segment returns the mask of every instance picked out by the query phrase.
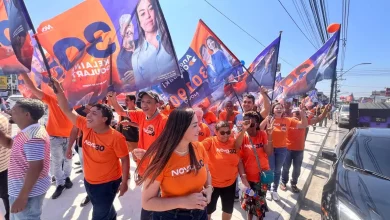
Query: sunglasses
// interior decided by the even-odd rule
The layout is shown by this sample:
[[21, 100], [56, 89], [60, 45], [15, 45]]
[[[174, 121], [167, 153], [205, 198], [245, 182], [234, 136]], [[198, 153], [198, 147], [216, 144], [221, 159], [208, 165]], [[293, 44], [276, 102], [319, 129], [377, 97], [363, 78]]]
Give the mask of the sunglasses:
[[218, 132], [222, 135], [226, 135], [224, 134], [229, 135], [231, 134], [231, 131], [222, 131]]

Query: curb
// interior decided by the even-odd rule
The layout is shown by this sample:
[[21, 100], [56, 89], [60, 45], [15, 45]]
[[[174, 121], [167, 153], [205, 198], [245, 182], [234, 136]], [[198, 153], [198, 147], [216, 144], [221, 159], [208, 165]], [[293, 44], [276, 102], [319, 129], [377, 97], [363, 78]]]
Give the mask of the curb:
[[311, 183], [313, 174], [315, 169], [314, 169], [317, 165], [323, 148], [329, 135], [331, 127], [332, 127], [333, 123], [332, 123], [328, 129], [328, 130], [323, 140], [319, 150], [317, 154], [317, 156], [313, 164], [313, 169], [311, 169], [308, 177], [308, 181], [306, 181], [298, 197], [296, 205], [292, 208], [292, 210], [290, 214], [290, 219], [295, 219], [297, 215], [299, 210], [300, 210], [300, 206], [304, 199], [307, 193], [309, 187]]

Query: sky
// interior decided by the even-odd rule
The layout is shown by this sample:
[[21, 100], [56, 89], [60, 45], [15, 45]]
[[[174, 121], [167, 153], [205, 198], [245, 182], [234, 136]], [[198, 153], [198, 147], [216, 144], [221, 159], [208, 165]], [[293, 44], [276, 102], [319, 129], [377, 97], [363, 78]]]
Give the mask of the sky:
[[[283, 31], [280, 50], [280, 57], [287, 61], [287, 63], [280, 59], [282, 76], [288, 75], [292, 70], [311, 56], [316, 50], [299, 30], [277, 0], [207, 0], [215, 7], [254, 37], [257, 41], [250, 37], [203, 0], [159, 0], [168, 25], [176, 52], [179, 58], [186, 52], [192, 40], [198, 22], [201, 18], [238, 58], [245, 61], [247, 67], [264, 48], [258, 41], [267, 46], [279, 35], [279, 31]], [[390, 65], [388, 51], [390, 51], [390, 30], [387, 23], [390, 19], [390, 13], [386, 9], [390, 8], [390, 0], [377, 0], [375, 1], [351, 1], [344, 67], [344, 72], [358, 63], [373, 63], [369, 65], [356, 66], [343, 76], [345, 80], [341, 81], [340, 95], [344, 96], [353, 93], [355, 97], [369, 96], [372, 90], [382, 90], [386, 87], [390, 87]], [[36, 28], [41, 22], [49, 19], [79, 4], [82, 0], [24, 0]], [[329, 23], [342, 23], [342, 0], [328, 2]], [[280, 0], [302, 30], [308, 35], [291, 0]], [[330, 80], [317, 83], [317, 90], [330, 94]], [[338, 62], [338, 69], [342, 68], [340, 62]]]

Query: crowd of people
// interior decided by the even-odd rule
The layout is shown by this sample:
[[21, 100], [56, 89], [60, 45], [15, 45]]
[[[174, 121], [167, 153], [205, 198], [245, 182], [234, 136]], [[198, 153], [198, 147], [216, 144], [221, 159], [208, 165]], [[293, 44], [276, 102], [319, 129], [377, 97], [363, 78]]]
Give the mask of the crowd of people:
[[[84, 206], [91, 202], [93, 207], [92, 220], [107, 220], [116, 219], [117, 214], [113, 203], [116, 195], [123, 196], [128, 190], [130, 181], [134, 180], [138, 186], [142, 186], [142, 202], [141, 219], [210, 219], [217, 206], [217, 200], [221, 199], [223, 220], [231, 219], [235, 202], [240, 197], [241, 206], [247, 213], [247, 219], [263, 219], [268, 211], [267, 202], [280, 200], [277, 189], [286, 190], [290, 179], [292, 193], [299, 193], [297, 185], [300, 173], [308, 127], [323, 121], [327, 117], [331, 107], [327, 105], [319, 115], [303, 105], [292, 107], [290, 103], [271, 103], [267, 97], [267, 89], [259, 88], [263, 101], [263, 106], [256, 106], [256, 97], [246, 93], [242, 98], [242, 120], [235, 102], [226, 102], [222, 112], [211, 112], [205, 107], [176, 109], [169, 103], [165, 104], [155, 92], [149, 91], [141, 92], [137, 95], [126, 95], [125, 106], [119, 104], [115, 93], [109, 92], [105, 101], [70, 109], [61, 84], [53, 78], [55, 96], [44, 93], [32, 83], [27, 74], [22, 74], [24, 81], [36, 99], [24, 99], [17, 101], [9, 115], [0, 114], [0, 195], [3, 200], [6, 211], [5, 219], [40, 219], [44, 198], [53, 180], [57, 186], [50, 199], [58, 199], [66, 189], [72, 188], [73, 184], [70, 177], [72, 167], [73, 147], [78, 152], [84, 177], [84, 183], [87, 196], [80, 205]], [[38, 124], [38, 120], [45, 114], [45, 104], [49, 107], [49, 118], [45, 127]], [[10, 137], [10, 125], [8, 121], [17, 125], [21, 131], [14, 137]], [[138, 164], [133, 179], [130, 175], [130, 159]], [[120, 116], [120, 120], [114, 124], [114, 111]], [[238, 185], [246, 188], [241, 187], [242, 195], [238, 195]], [[293, 168], [291, 181], [289, 173], [292, 164]]]

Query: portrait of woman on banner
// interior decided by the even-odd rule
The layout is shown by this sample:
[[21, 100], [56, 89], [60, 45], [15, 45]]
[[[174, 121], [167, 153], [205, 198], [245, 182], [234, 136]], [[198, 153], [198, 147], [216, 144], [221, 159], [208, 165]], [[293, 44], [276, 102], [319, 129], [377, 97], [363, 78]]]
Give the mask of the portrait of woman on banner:
[[209, 36], [206, 40], [206, 46], [208, 50], [205, 50], [207, 51], [202, 50], [202, 57], [206, 57], [204, 56], [205, 54], [207, 58], [208, 51], [209, 50], [212, 51], [211, 58], [211, 63], [207, 60], [208, 66], [208, 71], [210, 66], [214, 71], [210, 73], [208, 73], [208, 74], [210, 85], [211, 86], [213, 87], [217, 85], [221, 82], [222, 82], [224, 78], [228, 76], [232, 70], [232, 66], [224, 52], [221, 46], [213, 36]]
[[158, 8], [156, 0], [141, 0], [137, 3], [135, 18], [136, 17], [139, 38], [138, 39], [137, 46], [131, 58], [134, 71], [135, 84], [138, 90], [155, 84], [178, 74], [177, 62], [175, 58], [173, 49], [169, 38], [168, 31], [164, 24], [163, 17]]
[[[266, 55], [257, 60], [256, 64], [254, 65], [254, 69], [252, 70], [253, 75], [259, 83], [260, 85], [268, 88], [272, 88], [275, 78], [274, 73], [275, 75], [276, 62], [275, 51], [276, 51], [275, 47], [272, 47]], [[259, 86], [257, 84], [253, 79], [252, 77], [247, 77], [250, 81], [250, 83], [248, 83], [249, 91], [257, 91]]]
[[122, 83], [121, 91], [133, 91], [135, 87], [134, 69], [132, 63], [132, 57], [136, 48], [137, 43], [136, 39], [138, 38], [138, 34], [135, 29], [135, 19], [131, 20], [131, 14], [124, 14], [120, 17], [119, 22], [120, 34], [122, 38], [122, 42], [121, 46], [120, 51], [117, 58], [117, 67], [120, 79]]

